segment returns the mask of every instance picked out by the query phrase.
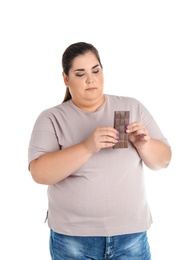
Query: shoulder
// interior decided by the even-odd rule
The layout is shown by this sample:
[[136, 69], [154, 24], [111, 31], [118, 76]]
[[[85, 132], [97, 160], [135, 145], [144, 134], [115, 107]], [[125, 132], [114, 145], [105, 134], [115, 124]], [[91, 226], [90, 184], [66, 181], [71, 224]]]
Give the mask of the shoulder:
[[109, 102], [113, 102], [115, 104], [120, 103], [118, 104], [123, 104], [127, 105], [136, 106], [142, 105], [142, 103], [137, 99], [133, 97], [125, 96], [110, 95], [106, 95], [107, 99]]
[[50, 117], [57, 116], [59, 114], [64, 113], [64, 112], [67, 108], [69, 103], [68, 101], [63, 103], [62, 103], [52, 107], [46, 109], [42, 111], [39, 115], [39, 117]]
[[35, 122], [35, 126], [43, 126], [43, 125], [47, 126], [51, 124], [51, 125], [57, 121], [59, 121], [62, 116], [66, 110], [67, 103], [66, 105], [65, 103], [67, 102], [60, 104], [59, 104], [55, 106], [45, 109], [39, 113]]

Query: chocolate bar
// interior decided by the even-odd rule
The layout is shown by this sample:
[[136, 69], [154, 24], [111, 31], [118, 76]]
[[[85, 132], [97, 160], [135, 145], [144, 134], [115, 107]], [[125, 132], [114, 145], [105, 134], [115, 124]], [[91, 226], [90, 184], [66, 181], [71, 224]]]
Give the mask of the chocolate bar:
[[119, 132], [119, 136], [118, 143], [116, 143], [113, 147], [114, 149], [119, 148], [128, 148], [128, 133], [127, 135], [125, 126], [129, 124], [130, 111], [115, 111], [114, 114], [114, 128]]

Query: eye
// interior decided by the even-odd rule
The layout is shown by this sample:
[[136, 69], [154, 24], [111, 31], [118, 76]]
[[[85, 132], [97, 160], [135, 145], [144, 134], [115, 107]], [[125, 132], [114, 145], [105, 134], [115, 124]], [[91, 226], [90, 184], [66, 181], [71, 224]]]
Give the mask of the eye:
[[80, 74], [76, 74], [77, 77], [81, 77], [84, 76], [84, 73]]
[[101, 70], [97, 69], [92, 72], [95, 74], [96, 74]]

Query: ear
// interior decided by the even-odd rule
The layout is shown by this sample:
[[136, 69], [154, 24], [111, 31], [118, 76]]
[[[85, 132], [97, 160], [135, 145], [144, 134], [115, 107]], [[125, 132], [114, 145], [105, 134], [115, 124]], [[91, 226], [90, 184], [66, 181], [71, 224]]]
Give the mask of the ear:
[[66, 86], [69, 87], [69, 79], [67, 75], [63, 72], [62, 73], [63, 79]]

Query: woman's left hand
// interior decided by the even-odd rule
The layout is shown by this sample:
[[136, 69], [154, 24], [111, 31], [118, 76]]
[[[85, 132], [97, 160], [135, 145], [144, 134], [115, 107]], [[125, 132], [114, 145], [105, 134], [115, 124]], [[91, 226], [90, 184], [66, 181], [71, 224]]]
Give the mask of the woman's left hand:
[[126, 133], [128, 133], [129, 139], [137, 149], [138, 149], [142, 148], [150, 139], [150, 136], [148, 135], [148, 131], [145, 127], [144, 125], [139, 122], [136, 121], [136, 122], [131, 123], [126, 126]]

